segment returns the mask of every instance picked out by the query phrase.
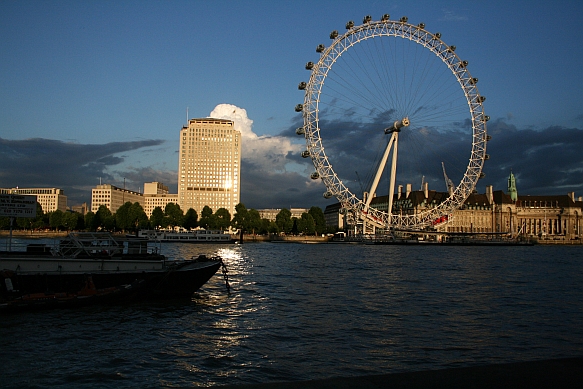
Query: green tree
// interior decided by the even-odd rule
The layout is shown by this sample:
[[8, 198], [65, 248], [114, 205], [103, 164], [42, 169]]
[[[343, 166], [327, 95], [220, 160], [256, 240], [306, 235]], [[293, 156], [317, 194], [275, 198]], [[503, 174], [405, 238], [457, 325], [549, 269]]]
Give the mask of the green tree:
[[68, 231], [76, 229], [78, 224], [79, 214], [76, 212], [66, 212], [62, 214], [61, 222], [61, 226], [65, 228], [64, 229]]
[[298, 218], [294, 217], [293, 216], [292, 221], [293, 226], [292, 224], [291, 234], [296, 235], [299, 233], [298, 224]]
[[315, 223], [315, 233], [319, 235], [324, 234], [327, 230], [326, 222], [325, 221], [324, 214], [321, 208], [314, 206], [312, 206], [309, 211], [308, 213], [312, 216]]
[[278, 226], [276, 222], [272, 221], [269, 221], [267, 228], [267, 232], [271, 234], [278, 234], [280, 231]]
[[214, 228], [213, 211], [209, 206], [204, 206], [201, 212], [201, 217], [199, 221], [199, 225], [204, 228], [207, 229]]
[[198, 216], [197, 211], [192, 208], [190, 208], [186, 213], [183, 222], [183, 227], [188, 230], [190, 230], [196, 228], [198, 224]]
[[130, 210], [132, 203], [128, 201], [118, 208], [115, 214], [115, 218], [116, 226], [123, 231], [130, 230], [132, 226], [132, 223], [130, 214]]
[[315, 233], [315, 222], [313, 216], [308, 213], [302, 213], [301, 218], [297, 220], [297, 228], [299, 232], [304, 234], [305, 235], [311, 235]]
[[77, 222], [75, 227], [73, 228], [78, 231], [83, 231], [85, 228], [85, 220], [83, 215], [78, 212], [73, 212], [76, 214], [77, 218]]
[[[86, 213], [84, 217], [84, 221], [85, 229], [89, 231], [94, 231], [97, 229], [98, 225], [98, 220], [96, 216], [96, 214], [91, 211], [90, 211]], [[96, 223], [97, 221], [97, 225], [95, 225]]]
[[269, 221], [268, 219], [262, 218], [260, 222], [260, 227], [258, 231], [258, 233], [263, 235], [268, 233], [268, 229]]
[[167, 222], [167, 226], [174, 228], [176, 226], [182, 226], [184, 214], [183, 211], [178, 204], [177, 204], [171, 202], [166, 205], [165, 210], [165, 217], [166, 215], [165, 221]]
[[129, 213], [129, 218], [131, 225], [129, 229], [137, 232], [140, 229], [144, 229], [148, 227], [148, 218], [143, 208], [139, 202], [135, 202], [130, 206]]
[[150, 217], [150, 223], [154, 229], [158, 229], [160, 227], [164, 228], [165, 227], [164, 222], [164, 216], [165, 218], [164, 212], [160, 206], [158, 206], [154, 208]]
[[10, 225], [10, 218], [8, 217], [0, 217], [0, 229], [9, 229]]
[[248, 231], [255, 233], [260, 230], [261, 226], [261, 219], [260, 215], [258, 211], [254, 209], [249, 209], [247, 217], [247, 221]]
[[235, 228], [244, 232], [248, 231], [247, 221], [248, 217], [248, 211], [243, 203], [240, 203], [235, 206], [235, 214], [232, 219], [231, 226]]
[[291, 217], [291, 211], [283, 207], [276, 216], [276, 223], [280, 231], [284, 232], [285, 233], [290, 233], [292, 230], [294, 224]]
[[106, 205], [100, 205], [100, 206], [96, 214], [96, 218], [99, 223], [98, 227], [107, 231], [112, 231], [116, 228], [115, 220], [114, 216]]
[[56, 211], [51, 212], [49, 216], [49, 223], [50, 227], [55, 229], [57, 232], [63, 224], [63, 217], [64, 213], [63, 212], [59, 210], [54, 210]]
[[219, 208], [215, 213], [215, 218], [216, 228], [220, 229], [221, 230], [226, 230], [230, 227], [231, 223], [231, 216], [228, 210], [224, 208]]
[[45, 214], [39, 202], [37, 202], [36, 205], [36, 216], [33, 220], [33, 228], [35, 228], [39, 229], [44, 227], [45, 225]]

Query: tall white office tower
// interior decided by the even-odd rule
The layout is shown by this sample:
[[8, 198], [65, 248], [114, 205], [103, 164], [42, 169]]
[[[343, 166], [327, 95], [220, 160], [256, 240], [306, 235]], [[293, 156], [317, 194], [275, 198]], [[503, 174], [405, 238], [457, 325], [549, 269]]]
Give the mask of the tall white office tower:
[[186, 213], [190, 207], [197, 211], [199, 217], [204, 206], [208, 205], [215, 212], [220, 208], [226, 208], [233, 217], [235, 211], [235, 207], [240, 201], [240, 173], [241, 151], [241, 133], [234, 129], [234, 122], [230, 120], [204, 118], [188, 120], [188, 125], [183, 127], [180, 133], [178, 183], [178, 201], [181, 209]]

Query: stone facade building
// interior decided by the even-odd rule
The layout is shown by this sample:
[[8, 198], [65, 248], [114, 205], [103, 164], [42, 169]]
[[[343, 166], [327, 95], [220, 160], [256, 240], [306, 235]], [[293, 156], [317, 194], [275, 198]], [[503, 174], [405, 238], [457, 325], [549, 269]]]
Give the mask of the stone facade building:
[[[448, 216], [448, 221], [433, 227], [437, 231], [456, 233], [505, 233], [515, 237], [536, 238], [540, 240], [583, 240], [583, 197], [575, 198], [574, 192], [564, 195], [535, 196], [518, 195], [514, 176], [511, 172], [508, 182], [508, 192], [494, 191], [492, 186], [488, 186], [484, 194], [472, 193], [460, 208]], [[421, 191], [412, 191], [409, 183], [404, 193], [401, 185], [393, 198], [393, 212], [412, 215], [438, 205], [448, 197], [450, 193], [428, 190], [426, 183]], [[327, 225], [335, 227], [341, 230], [347, 227], [340, 211], [340, 203], [326, 207], [325, 214]], [[371, 202], [371, 207], [385, 212], [388, 208], [388, 196], [377, 196]]]

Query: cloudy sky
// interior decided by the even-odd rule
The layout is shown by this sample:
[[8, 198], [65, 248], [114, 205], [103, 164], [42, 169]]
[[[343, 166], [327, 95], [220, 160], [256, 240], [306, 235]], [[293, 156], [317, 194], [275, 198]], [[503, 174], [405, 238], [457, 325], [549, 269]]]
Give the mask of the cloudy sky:
[[[457, 47], [456, 53], [469, 61], [471, 75], [479, 78], [479, 92], [488, 98], [484, 104], [492, 141], [488, 143], [485, 178], [478, 183], [480, 193], [489, 185], [505, 190], [510, 169], [516, 174], [519, 194], [583, 194], [583, 78], [579, 76], [583, 55], [583, 30], [580, 26], [583, 4], [575, 1], [497, 1], [436, 2], [432, 1], [337, 1], [299, 0], [291, 2], [258, 1], [39, 1], [0, 1], [0, 187], [63, 187], [71, 206], [90, 201], [90, 189], [101, 182], [141, 190], [144, 182], [161, 181], [177, 192], [178, 136], [187, 116], [233, 118], [243, 137], [241, 201], [249, 208], [326, 206], [323, 183], [308, 177], [314, 169], [309, 160], [300, 157], [306, 141], [294, 134], [303, 119], [293, 109], [304, 97], [297, 85], [311, 76], [304, 68], [306, 61], [318, 61], [317, 44], [328, 44], [331, 30], [342, 32], [348, 19], [360, 24], [364, 15], [371, 14], [375, 20], [387, 12], [394, 19], [407, 15], [411, 23], [425, 22], [427, 31], [442, 33], [442, 40]], [[326, 123], [351, 130], [321, 133], [335, 167], [356, 189], [368, 174], [360, 163], [373, 153], [363, 122], [347, 116], [329, 118]], [[454, 177], [466, 166], [468, 146], [452, 131], [446, 134], [425, 127], [425, 135], [441, 135], [438, 141], [427, 143], [434, 152], [451, 158], [446, 161], [448, 174]], [[406, 179], [419, 186], [422, 173], [432, 189], [444, 190], [440, 164], [433, 164], [431, 169], [423, 167]], [[413, 154], [403, 150], [403, 158]]]

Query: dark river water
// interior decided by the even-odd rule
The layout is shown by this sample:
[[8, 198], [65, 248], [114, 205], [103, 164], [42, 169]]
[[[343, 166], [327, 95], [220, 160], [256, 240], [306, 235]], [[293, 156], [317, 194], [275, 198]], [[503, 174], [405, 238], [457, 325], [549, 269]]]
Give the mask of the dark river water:
[[248, 243], [230, 246], [165, 244], [162, 251], [170, 257], [190, 257], [198, 253], [222, 254], [229, 269], [231, 291], [228, 295], [222, 275], [218, 273], [189, 301], [167, 301], [0, 315], [0, 388], [51, 387], [76, 388], [188, 387], [314, 379], [422, 370], [576, 356], [583, 356], [583, 247], [501, 247], [369, 246], [361, 245]]

